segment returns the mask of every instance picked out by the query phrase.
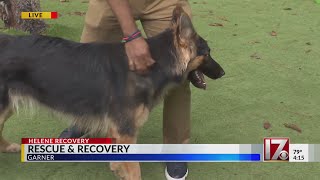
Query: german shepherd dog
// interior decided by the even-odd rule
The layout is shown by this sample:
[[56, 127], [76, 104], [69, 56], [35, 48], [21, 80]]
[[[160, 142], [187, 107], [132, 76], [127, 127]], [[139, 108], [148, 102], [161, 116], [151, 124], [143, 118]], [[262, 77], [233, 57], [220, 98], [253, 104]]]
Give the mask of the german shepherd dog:
[[[225, 74], [220, 65], [212, 59], [208, 45], [205, 40], [197, 34], [188, 15], [178, 6], [174, 9], [171, 27], [154, 37], [147, 39], [152, 56], [156, 62], [146, 74], [142, 75], [129, 70], [127, 57], [123, 43], [77, 43], [59, 38], [44, 36], [16, 36], [0, 35], [0, 152], [20, 152], [20, 146], [5, 140], [2, 135], [5, 121], [11, 116], [20, 100], [35, 102], [53, 111], [71, 117], [75, 125], [91, 135], [108, 135], [115, 138], [117, 144], [132, 144], [137, 142], [138, 129], [143, 125], [152, 109], [162, 98], [168, 90], [187, 80], [188, 75], [191, 71], [198, 70], [214, 80], [221, 77]], [[115, 162], [110, 164], [111, 170], [124, 179], [129, 180], [136, 180], [141, 179], [139, 162]]]

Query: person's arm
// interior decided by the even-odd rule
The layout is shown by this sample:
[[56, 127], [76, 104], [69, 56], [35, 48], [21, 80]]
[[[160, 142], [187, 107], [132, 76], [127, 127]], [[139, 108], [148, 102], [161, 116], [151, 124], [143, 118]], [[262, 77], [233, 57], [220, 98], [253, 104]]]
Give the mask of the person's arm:
[[[139, 37], [139, 38], [133, 40], [125, 44], [125, 47], [129, 62], [129, 66], [130, 70], [136, 71], [139, 72], [145, 72], [149, 66], [151, 66], [155, 62], [152, 58], [150, 53], [148, 44], [146, 42], [143, 37]], [[129, 36], [133, 33], [137, 31], [138, 29], [135, 22], [128, 0], [107, 0], [108, 3], [119, 22], [124, 36]]]

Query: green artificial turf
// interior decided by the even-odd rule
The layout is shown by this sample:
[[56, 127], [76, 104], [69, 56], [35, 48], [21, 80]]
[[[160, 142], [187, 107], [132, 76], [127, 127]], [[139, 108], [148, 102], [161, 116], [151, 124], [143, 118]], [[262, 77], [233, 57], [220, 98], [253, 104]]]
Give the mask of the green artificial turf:
[[[239, 144], [243, 143], [252, 144], [262, 144], [264, 136], [281, 136], [290, 137], [292, 143], [320, 143], [320, 113], [319, 109], [320, 97], [320, 74], [319, 70], [320, 66], [320, 5], [313, 0], [298, 1], [254, 0], [236, 1], [232, 0], [214, 1], [209, 0], [203, 1], [191, 0], [193, 10], [195, 27], [201, 35], [207, 39], [213, 50], [212, 54], [225, 70], [227, 74], [221, 79], [216, 81], [208, 80], [208, 86], [206, 92], [192, 87], [192, 136], [191, 143], [216, 144], [222, 143]], [[189, 170], [189, 180], [230, 179], [318, 179], [320, 163], [192, 163]], [[0, 154], [0, 179], [21, 179], [25, 180], [52, 179], [115, 179], [105, 163], [20, 163], [20, 154]], [[15, 115], [5, 124], [4, 137], [18, 143], [22, 137], [56, 137], [68, 124], [42, 112], [38, 112], [33, 115], [23, 111], [19, 115]], [[79, 41], [83, 26], [84, 16], [75, 15], [74, 11], [85, 12], [88, 4], [81, 0], [72, 0], [67, 3], [61, 3], [57, 0], [42, 0], [43, 11], [57, 11], [62, 15], [56, 20], [48, 20], [49, 28], [47, 34]], [[162, 143], [162, 107], [160, 106], [153, 111], [149, 120], [142, 129], [139, 138], [139, 143]], [[150, 180], [164, 180], [164, 168], [162, 163], [142, 163], [142, 171], [143, 179]], [[294, 123], [302, 129], [301, 133], [285, 128], [283, 123]], [[271, 122], [271, 128], [266, 131], [263, 127], [264, 120]], [[0, 31], [13, 34], [18, 32], [1, 28]]]

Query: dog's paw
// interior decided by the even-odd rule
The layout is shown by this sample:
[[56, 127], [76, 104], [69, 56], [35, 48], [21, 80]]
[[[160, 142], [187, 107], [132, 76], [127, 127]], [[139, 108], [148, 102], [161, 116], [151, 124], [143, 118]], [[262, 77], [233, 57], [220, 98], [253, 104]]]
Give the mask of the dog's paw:
[[10, 143], [12, 144], [8, 144], [6, 145], [0, 146], [0, 152], [7, 153], [16, 153], [21, 151], [21, 147], [20, 145], [15, 143]]
[[115, 162], [111, 162], [110, 164], [110, 168], [113, 173], [122, 180], [126, 179], [125, 178], [125, 174], [124, 171], [121, 166], [122, 164], [123, 163]]

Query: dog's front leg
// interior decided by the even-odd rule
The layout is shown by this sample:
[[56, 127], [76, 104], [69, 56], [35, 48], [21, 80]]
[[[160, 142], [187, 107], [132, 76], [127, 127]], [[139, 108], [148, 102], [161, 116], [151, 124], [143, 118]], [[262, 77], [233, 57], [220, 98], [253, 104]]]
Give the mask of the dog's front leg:
[[3, 134], [2, 136], [5, 121], [13, 114], [11, 108], [9, 107], [4, 108], [6, 109], [0, 110], [0, 152], [13, 153], [20, 152], [20, 147], [22, 147], [18, 144], [9, 142], [3, 138]]
[[[138, 129], [142, 127], [147, 120], [149, 115], [149, 108], [143, 104], [140, 105], [134, 108], [127, 108], [132, 110], [127, 114], [127, 118], [128, 122], [126, 123], [122, 123], [123, 126], [125, 126], [125, 129], [131, 128], [133, 132], [125, 134], [123, 134], [119, 133], [119, 129], [120, 127], [116, 125], [111, 123], [110, 129], [109, 132], [111, 134], [112, 138], [115, 138], [116, 142], [116, 144], [136, 144], [137, 140]], [[110, 163], [110, 166], [111, 170], [121, 177], [122, 179], [127, 180], [141, 180], [141, 173], [140, 166], [138, 162], [112, 162], [114, 163]]]
[[[138, 162], [111, 162], [110, 164], [110, 168], [116, 175], [120, 177], [120, 179], [127, 180], [141, 180], [141, 173], [140, 166]], [[137, 140], [136, 134], [135, 136], [121, 135], [118, 132], [117, 128], [115, 127], [111, 127], [110, 129], [110, 133], [113, 139], [114, 137], [116, 141], [115, 143], [118, 144], [135, 144]]]
[[11, 107], [9, 95], [8, 90], [8, 88], [5, 81], [0, 78], [0, 152], [19, 152], [20, 150], [20, 145], [18, 144], [9, 142], [4, 139], [3, 135], [3, 131], [4, 125], [6, 121], [13, 113], [12, 107]]

